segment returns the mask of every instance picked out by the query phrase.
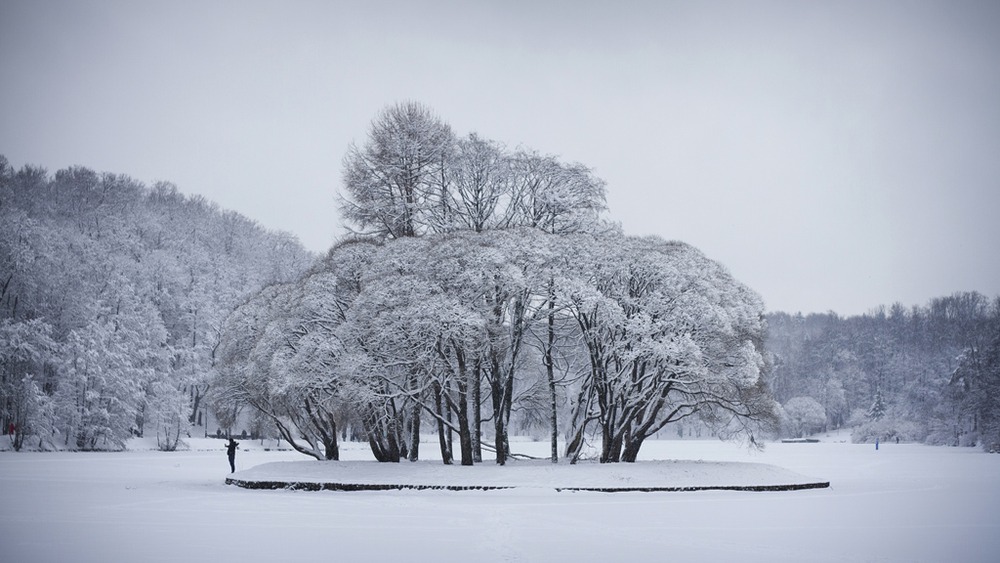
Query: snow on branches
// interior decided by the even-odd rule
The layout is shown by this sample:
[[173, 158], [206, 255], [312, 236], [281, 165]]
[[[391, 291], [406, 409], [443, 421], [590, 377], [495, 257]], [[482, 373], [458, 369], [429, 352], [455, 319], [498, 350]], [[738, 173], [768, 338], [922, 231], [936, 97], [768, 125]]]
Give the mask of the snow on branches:
[[378, 460], [417, 459], [422, 420], [435, 424], [444, 463], [452, 463], [456, 433], [463, 465], [482, 460], [482, 449], [492, 449], [502, 465], [510, 455], [509, 433], [548, 424], [554, 462], [560, 433], [568, 438], [567, 454], [574, 461], [583, 454], [586, 438], [601, 436], [601, 461], [633, 461], [643, 440], [670, 423], [697, 415], [720, 431], [754, 432], [755, 425], [775, 419], [776, 407], [762, 384], [762, 305], [760, 299], [717, 264], [686, 244], [626, 236], [600, 217], [605, 208], [605, 184], [586, 167], [524, 149], [513, 151], [475, 134], [457, 139], [448, 125], [422, 104], [404, 103], [388, 107], [373, 120], [366, 143], [350, 147], [344, 160], [341, 212], [358, 238], [335, 245], [320, 266], [290, 287], [269, 288], [237, 310], [227, 323], [221, 357], [222, 389], [268, 413], [294, 447], [319, 458], [320, 434], [334, 433], [336, 419], [361, 429]]
[[[221, 353], [222, 371], [235, 396], [267, 411], [288, 429], [289, 441], [305, 440], [315, 453], [318, 436], [313, 419], [300, 413], [310, 409], [360, 425], [380, 460], [413, 457], [421, 418], [437, 425], [444, 461], [454, 459], [452, 436], [458, 434], [461, 462], [471, 464], [484, 446], [481, 422], [492, 421], [493, 447], [501, 463], [510, 454], [508, 438], [514, 414], [541, 407], [539, 379], [553, 355], [547, 347], [559, 340], [561, 364], [574, 366], [574, 375], [560, 378], [556, 403], [579, 396], [558, 432], [570, 436], [569, 457], [580, 457], [584, 437], [596, 431], [602, 437], [602, 461], [633, 461], [643, 440], [670, 423], [698, 414], [724, 430], [735, 425], [743, 432], [774, 417], [774, 407], [762, 386], [760, 342], [762, 328], [760, 299], [688, 245], [609, 234], [547, 234], [533, 228], [477, 232], [467, 231], [374, 243], [350, 241], [332, 249], [323, 266], [292, 286], [271, 287], [239, 309], [228, 321]], [[365, 261], [356, 260], [358, 247], [365, 248]], [[485, 407], [486, 415], [472, 416], [477, 407]]]

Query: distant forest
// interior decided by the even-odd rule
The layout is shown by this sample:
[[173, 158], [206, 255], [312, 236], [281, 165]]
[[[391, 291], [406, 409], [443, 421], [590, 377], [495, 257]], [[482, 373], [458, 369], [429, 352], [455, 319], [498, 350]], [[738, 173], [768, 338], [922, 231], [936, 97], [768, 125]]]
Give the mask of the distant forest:
[[244, 216], [223, 209], [199, 196], [187, 197], [167, 182], [148, 186], [121, 174], [99, 173], [77, 165], [51, 175], [41, 168], [26, 165], [16, 172], [0, 154], [0, 416], [5, 434], [13, 430], [14, 446], [20, 449], [28, 435], [39, 441], [34, 446], [78, 449], [119, 448], [129, 436], [156, 435], [163, 449], [173, 449], [192, 425], [205, 425], [221, 325], [234, 308], [265, 285], [296, 278], [315, 260], [290, 234], [270, 232]]
[[[428, 418], [447, 441], [466, 413], [451, 394], [455, 375], [427, 380], [408, 392], [413, 370], [400, 382], [392, 417], [375, 421], [371, 412], [342, 406], [390, 396], [345, 380], [317, 379], [307, 370], [361, 369], [373, 355], [304, 356], [311, 346], [326, 355], [336, 338], [364, 339], [385, 349], [426, 344], [437, 370], [476, 370], [489, 384], [489, 349], [507, 364], [508, 380], [494, 380], [474, 406], [477, 426], [495, 416], [478, 411], [496, 397], [514, 429], [541, 435], [574, 427], [582, 440], [588, 417], [582, 389], [645, 407], [645, 390], [583, 385], [599, 351], [613, 343], [624, 351], [600, 360], [619, 365], [621, 375], [657, 368], [653, 356], [638, 358], [637, 322], [651, 339], [668, 334], [690, 348], [684, 362], [698, 360], [730, 330], [722, 324], [737, 311], [755, 311], [756, 298], [721, 268], [684, 244], [626, 237], [578, 221], [600, 207], [604, 187], [586, 171], [530, 154], [508, 155], [473, 135], [457, 144], [468, 155], [455, 176], [468, 183], [476, 166], [508, 159], [525, 169], [520, 190], [536, 189], [542, 182], [592, 189], [567, 211], [552, 215], [548, 230], [534, 231], [523, 206], [499, 220], [469, 204], [468, 190], [451, 210], [459, 227], [407, 243], [371, 239], [343, 241], [318, 261], [289, 234], [270, 232], [253, 221], [163, 182], [148, 186], [126, 176], [73, 167], [54, 173], [29, 165], [15, 171], [0, 154], [0, 419], [16, 448], [117, 449], [133, 436], [155, 436], [162, 449], [175, 449], [194, 429], [208, 434], [208, 421], [234, 431], [239, 416], [252, 418], [253, 433], [306, 441], [301, 451], [320, 458], [334, 458], [337, 432], [374, 442], [373, 425]], [[765, 323], [745, 321], [746, 338], [719, 350], [714, 369], [721, 373], [736, 366], [727, 357], [754, 364], [757, 351], [739, 345], [764, 326], [760, 371], [777, 408], [774, 436], [795, 437], [849, 427], [856, 441], [899, 440], [1000, 449], [1000, 298], [960, 292], [910, 309], [898, 304], [860, 316], [767, 314]], [[416, 339], [409, 324], [376, 334], [377, 323], [402, 323], [393, 306], [412, 322], [436, 323], [444, 308], [431, 314], [403, 298], [439, 299], [441, 287], [459, 295], [483, 278], [497, 289], [519, 260], [532, 267], [502, 283], [524, 284], [524, 275], [534, 276], [522, 299], [476, 308], [458, 302], [448, 323], [486, 313], [482, 326], [469, 322], [443, 340], [438, 326]], [[706, 294], [667, 325], [665, 317], [674, 305], [663, 292], [681, 282]], [[357, 195], [342, 206], [356, 225], [370, 224], [372, 204]], [[599, 305], [643, 312], [614, 330], [597, 313]], [[669, 435], [719, 430], [682, 411]], [[691, 415], [729, 397], [700, 388]], [[608, 270], [596, 281], [590, 273], [616, 261], [628, 262], [630, 279]], [[344, 176], [368, 190], [370, 173], [349, 167]], [[670, 365], [680, 365], [677, 349], [651, 348], [649, 354], [670, 354]], [[626, 445], [638, 418], [629, 418], [619, 425]], [[657, 284], [666, 288], [639, 301], [635, 290]], [[699, 329], [699, 311], [712, 311], [711, 330]], [[591, 291], [587, 309], [572, 299], [573, 292]], [[372, 160], [355, 148], [351, 162], [368, 166]], [[553, 256], [566, 268], [563, 279], [552, 273]], [[751, 400], [753, 386], [736, 389], [741, 401]], [[664, 419], [650, 419], [646, 432], [658, 432]], [[316, 321], [316, 314], [342, 316], [340, 322]], [[306, 371], [285, 374], [275, 362]], [[754, 417], [764, 419], [769, 407], [763, 401]], [[327, 334], [325, 345], [308, 340]]]
[[1000, 449], [1000, 298], [991, 299], [974, 291], [933, 299], [927, 305], [907, 308], [900, 304], [877, 308], [868, 314], [844, 318], [834, 313], [807, 315], [769, 313], [767, 347], [773, 364], [768, 382], [776, 399], [784, 405], [785, 434], [798, 435], [845, 427], [853, 428], [854, 441], [900, 440], [949, 445], [981, 445], [990, 452]]

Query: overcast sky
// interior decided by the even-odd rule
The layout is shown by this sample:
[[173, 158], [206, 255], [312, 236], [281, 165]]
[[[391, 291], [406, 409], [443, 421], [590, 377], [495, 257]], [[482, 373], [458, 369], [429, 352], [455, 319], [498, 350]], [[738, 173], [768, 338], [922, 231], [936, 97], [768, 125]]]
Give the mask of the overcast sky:
[[342, 159], [350, 142], [364, 142], [370, 120], [387, 104], [412, 100], [431, 106], [460, 136], [471, 132], [588, 165], [608, 183], [610, 215], [631, 234], [652, 234], [693, 244], [763, 295], [769, 310], [855, 314], [898, 301], [910, 307], [964, 289], [1000, 295], [1000, 2], [837, 1], [823, 2], [392, 2], [73, 2], [0, 0], [0, 150], [15, 168], [31, 163], [54, 171], [75, 164], [131, 176], [150, 185], [163, 179], [255, 219], [267, 228], [293, 232], [310, 250], [323, 251], [343, 232], [336, 209]]

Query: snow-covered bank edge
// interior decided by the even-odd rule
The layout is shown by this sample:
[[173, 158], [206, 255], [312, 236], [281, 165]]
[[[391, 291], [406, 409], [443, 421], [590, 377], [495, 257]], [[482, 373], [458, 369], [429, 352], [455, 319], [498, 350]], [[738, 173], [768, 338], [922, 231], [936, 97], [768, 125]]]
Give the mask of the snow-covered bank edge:
[[466, 467], [427, 462], [391, 464], [365, 461], [345, 462], [322, 462], [300, 461], [267, 463], [236, 473], [225, 480], [226, 484], [248, 489], [272, 489], [318, 491], [378, 491], [411, 490], [483, 491], [522, 488], [547, 489], [558, 491], [619, 492], [681, 492], [717, 490], [765, 492], [828, 488], [831, 482], [811, 478], [769, 464], [735, 462], [675, 461], [643, 461], [625, 464], [582, 463], [573, 465], [544, 462], [520, 462], [506, 466], [481, 465]]
[[[248, 489], [267, 490], [344, 491], [342, 492], [363, 491], [423, 490], [472, 491], [502, 490], [517, 488], [516, 486], [492, 486], [486, 485], [476, 486], [399, 484], [394, 485], [372, 484], [324, 483], [265, 481], [246, 481], [227, 477], [226, 484]], [[828, 488], [830, 482], [817, 482], [780, 485], [752, 485], [667, 487], [554, 487], [555, 492], [602, 492], [606, 493], [627, 492], [685, 492], [721, 490], [730, 491], [773, 492]]]

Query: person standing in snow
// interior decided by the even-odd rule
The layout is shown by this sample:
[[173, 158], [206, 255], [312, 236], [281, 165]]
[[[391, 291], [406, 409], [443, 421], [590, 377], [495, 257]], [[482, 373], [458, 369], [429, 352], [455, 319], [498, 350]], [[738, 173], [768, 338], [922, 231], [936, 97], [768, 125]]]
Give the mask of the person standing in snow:
[[239, 444], [234, 439], [230, 437], [227, 446], [227, 450], [228, 458], [231, 468], [231, 473], [235, 473], [235, 460], [236, 450]]

